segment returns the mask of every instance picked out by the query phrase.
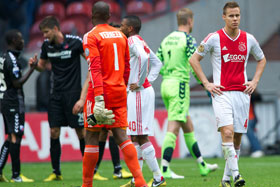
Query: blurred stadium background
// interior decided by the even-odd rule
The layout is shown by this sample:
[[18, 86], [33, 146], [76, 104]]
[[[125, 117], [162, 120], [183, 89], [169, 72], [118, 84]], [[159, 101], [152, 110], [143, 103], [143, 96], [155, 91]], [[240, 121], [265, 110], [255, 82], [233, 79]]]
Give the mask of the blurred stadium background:
[[[260, 43], [268, 61], [267, 66], [258, 87], [258, 91], [263, 97], [263, 101], [255, 106], [259, 120], [258, 125], [258, 136], [267, 154], [280, 154], [280, 36], [280, 0], [265, 1], [261, 0], [238, 0], [241, 10], [241, 23], [240, 28], [254, 35]], [[40, 54], [40, 49], [43, 39], [38, 26], [43, 17], [54, 14], [60, 20], [62, 32], [81, 36], [91, 29], [91, 7], [95, 0], [0, 0], [0, 54], [5, 51], [4, 33], [11, 28], [19, 29], [23, 33], [25, 40], [25, 49], [22, 55], [22, 63], [27, 67], [27, 60], [36, 53]], [[129, 14], [134, 14], [140, 16], [143, 22], [140, 34], [155, 53], [162, 39], [170, 32], [177, 29], [176, 16], [176, 11], [183, 6], [193, 9], [194, 15], [194, 22], [193, 35], [199, 43], [208, 33], [216, 31], [224, 26], [222, 18], [222, 8], [226, 1], [222, 0], [105, 0], [110, 4], [112, 17], [110, 21], [119, 23], [122, 17]], [[36, 81], [39, 73], [35, 72], [24, 86], [26, 111], [26, 120], [25, 137], [22, 142], [23, 150], [21, 154], [22, 160], [28, 162], [49, 160], [49, 132], [46, 113], [37, 113], [36, 104]], [[220, 139], [216, 130], [215, 119], [210, 101], [203, 89], [192, 78], [191, 83], [191, 101], [190, 114], [193, 119], [197, 138], [203, 155], [207, 157], [218, 157], [222, 156], [220, 148]], [[157, 155], [160, 155], [160, 148], [163, 138], [162, 133], [167, 123], [167, 115], [160, 94], [161, 76], [154, 84], [156, 95], [156, 105], [157, 109], [155, 117], [156, 134], [152, 140], [157, 150]], [[72, 129], [64, 128], [61, 136], [63, 148], [62, 160], [81, 160], [78, 149], [78, 141]], [[181, 135], [175, 153], [175, 157], [185, 157], [188, 153]], [[202, 66], [207, 76], [211, 78], [212, 70], [208, 55], [202, 62]], [[252, 77], [255, 71], [256, 63], [251, 57], [247, 67], [248, 77]], [[248, 141], [244, 135], [242, 150], [243, 155], [249, 154], [249, 146]], [[0, 146], [4, 142], [4, 136], [3, 123], [1, 118], [0, 129]], [[83, 60], [82, 65], [83, 82], [86, 76], [87, 63]], [[105, 151], [105, 158], [109, 159], [108, 149]], [[29, 156], [35, 152], [35, 156]]]

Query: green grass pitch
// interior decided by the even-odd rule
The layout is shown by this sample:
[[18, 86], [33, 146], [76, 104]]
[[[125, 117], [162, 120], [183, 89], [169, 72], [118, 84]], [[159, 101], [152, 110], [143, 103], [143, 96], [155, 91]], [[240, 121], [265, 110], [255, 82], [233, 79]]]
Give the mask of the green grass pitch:
[[[62, 172], [64, 179], [63, 181], [47, 182], [43, 182], [43, 179], [49, 175], [51, 171], [51, 163], [24, 163], [21, 167], [22, 173], [27, 177], [35, 179], [35, 183], [0, 183], [0, 186], [7, 187], [72, 187], [81, 186], [82, 182], [82, 162], [63, 162], [61, 164]], [[240, 171], [246, 181], [246, 187], [280, 187], [280, 156], [274, 156], [270, 157], [266, 157], [255, 159], [247, 157], [240, 157], [239, 164]], [[167, 179], [167, 186], [174, 187], [218, 187], [223, 174], [224, 163], [225, 163], [223, 158], [211, 159], [206, 159], [207, 162], [212, 163], [219, 163], [219, 169], [211, 173], [206, 177], [200, 177], [198, 168], [194, 159], [190, 158], [184, 159], [173, 159], [170, 168], [178, 174], [185, 176], [185, 179], [171, 180], [173, 179]], [[113, 169], [111, 161], [102, 161], [99, 171], [102, 176], [110, 178], [108, 181], [94, 181], [93, 186], [98, 187], [116, 187], [126, 183], [128, 180], [123, 179], [119, 180], [113, 180], [112, 175]], [[144, 162], [143, 173], [147, 182], [152, 178], [152, 174]], [[4, 170], [4, 173], [7, 178], [11, 178], [11, 165], [8, 163]], [[123, 161], [122, 163], [123, 167], [127, 168]]]

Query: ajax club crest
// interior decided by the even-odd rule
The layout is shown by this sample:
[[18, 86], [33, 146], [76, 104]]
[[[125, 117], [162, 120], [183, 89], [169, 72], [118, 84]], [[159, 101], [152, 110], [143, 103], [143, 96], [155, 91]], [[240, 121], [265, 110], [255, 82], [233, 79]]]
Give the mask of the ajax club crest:
[[245, 43], [241, 42], [240, 41], [238, 48], [241, 52], [244, 52], [246, 50], [246, 46]]

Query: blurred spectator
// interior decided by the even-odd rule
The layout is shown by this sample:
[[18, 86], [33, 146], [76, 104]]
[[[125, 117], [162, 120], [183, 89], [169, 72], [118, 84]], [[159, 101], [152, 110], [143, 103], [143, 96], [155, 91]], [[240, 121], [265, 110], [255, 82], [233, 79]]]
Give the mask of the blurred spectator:
[[[3, 36], [6, 31], [11, 29], [15, 29], [19, 30], [22, 34], [26, 44], [27, 42], [28, 44], [29, 34], [29, 30], [33, 22], [34, 17], [36, 12], [36, 9], [39, 7], [41, 0], [0, 0], [0, 35]], [[1, 44], [0, 49], [0, 51], [6, 50], [5, 49]], [[0, 41], [2, 43], [4, 43], [3, 39], [1, 36]]]
[[46, 112], [48, 108], [50, 94], [51, 84], [51, 64], [47, 62], [46, 69], [39, 74], [36, 81], [36, 110], [40, 112]]
[[152, 4], [153, 5], [154, 4], [154, 0], [136, 0], [134, 1], [143, 2], [147, 2]]
[[262, 148], [257, 136], [256, 131], [256, 125], [258, 121], [255, 111], [255, 104], [256, 102], [260, 102], [262, 99], [260, 94], [259, 94], [256, 89], [251, 96], [251, 101], [249, 113], [249, 121], [247, 135], [249, 141], [251, 146], [251, 157], [256, 158], [258, 158], [264, 156], [264, 151], [263, 153]]
[[84, 0], [67, 0], [66, 2], [66, 6], [67, 6], [72, 3], [75, 2], [82, 2]]
[[[23, 3], [23, 1], [11, 0], [7, 1], [5, 0], [1, 0], [0, 3], [0, 27], [1, 27], [0, 31], [0, 35], [4, 37], [4, 33], [11, 28], [16, 29], [21, 31], [19, 28], [25, 21], [21, 7]], [[5, 46], [1, 45], [0, 46], [0, 50], [3, 51], [5, 50]], [[5, 43], [3, 37], [1, 37], [1, 44]]]
[[27, 44], [29, 41], [29, 33], [30, 29], [32, 26], [34, 22], [37, 10], [38, 10], [41, 4], [41, 0], [22, 0], [24, 1], [23, 8], [25, 18], [26, 22], [25, 23], [22, 27], [22, 32], [24, 33], [24, 37]]

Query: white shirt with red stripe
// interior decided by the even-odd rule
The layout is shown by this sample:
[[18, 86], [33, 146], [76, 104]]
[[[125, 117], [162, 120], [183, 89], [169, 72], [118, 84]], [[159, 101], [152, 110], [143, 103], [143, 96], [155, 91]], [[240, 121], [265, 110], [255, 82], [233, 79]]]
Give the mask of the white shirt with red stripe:
[[135, 35], [128, 38], [128, 42], [130, 51], [130, 74], [128, 84], [128, 89], [131, 83], [137, 83], [140, 88], [137, 90], [128, 92], [127, 103], [128, 113], [127, 117], [129, 125], [127, 129], [127, 135], [145, 135], [154, 136], [154, 129], [152, 123], [154, 120], [155, 96], [154, 90], [150, 83], [151, 83], [158, 77], [162, 64], [158, 58], [139, 35]]
[[215, 85], [221, 85], [226, 88], [221, 91], [243, 91], [246, 87], [242, 85], [247, 82], [247, 78], [246, 69], [248, 58], [251, 53], [257, 61], [262, 60], [264, 56], [263, 52], [254, 36], [244, 31], [240, 30], [238, 36], [234, 39], [230, 38], [227, 34], [224, 29], [222, 29], [214, 33], [211, 33], [203, 40], [199, 46], [196, 51], [200, 56], [205, 56], [210, 51], [212, 65], [213, 69], [213, 79]]
[[[154, 53], [148, 46], [144, 40], [139, 35], [135, 35], [128, 38], [128, 41], [130, 53], [130, 74], [128, 83], [128, 87], [129, 89], [129, 85], [133, 83], [137, 83], [140, 88], [139, 89], [150, 87], [152, 82], [158, 77], [160, 69], [162, 65], [162, 64], [158, 58]], [[151, 62], [151, 68], [150, 66], [149, 68], [150, 64]], [[149, 70], [150, 67], [150, 72]]]

